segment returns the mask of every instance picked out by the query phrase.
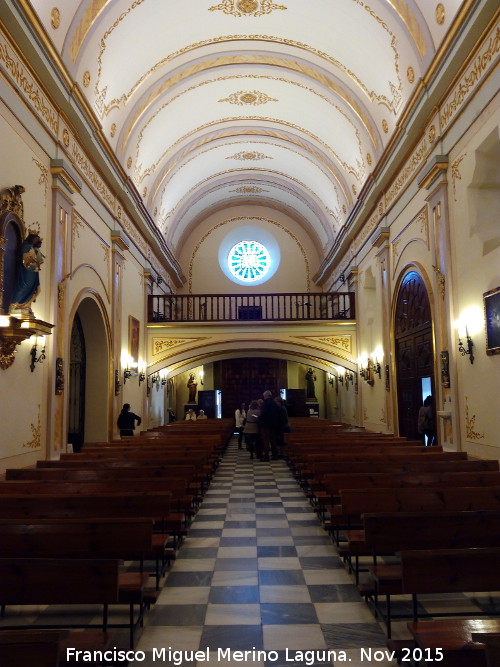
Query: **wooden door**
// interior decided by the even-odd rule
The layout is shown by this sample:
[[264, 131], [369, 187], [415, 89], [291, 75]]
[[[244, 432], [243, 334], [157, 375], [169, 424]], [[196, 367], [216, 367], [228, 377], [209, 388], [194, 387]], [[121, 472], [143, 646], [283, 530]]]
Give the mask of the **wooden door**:
[[405, 276], [399, 291], [395, 315], [395, 341], [399, 428], [399, 434], [412, 439], [420, 439], [417, 429], [417, 418], [419, 409], [422, 404], [422, 378], [431, 378], [432, 396], [434, 396], [434, 359], [432, 326], [430, 304], [426, 288], [420, 275], [416, 271], [411, 271]]

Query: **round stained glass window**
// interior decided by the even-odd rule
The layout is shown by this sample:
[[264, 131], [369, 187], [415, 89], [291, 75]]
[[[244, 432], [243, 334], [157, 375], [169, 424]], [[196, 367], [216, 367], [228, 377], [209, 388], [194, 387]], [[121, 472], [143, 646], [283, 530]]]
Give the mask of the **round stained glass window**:
[[239, 242], [233, 246], [228, 255], [228, 267], [233, 276], [238, 279], [245, 282], [252, 282], [260, 279], [267, 274], [270, 268], [271, 260], [269, 252], [263, 245], [256, 241], [246, 240]]

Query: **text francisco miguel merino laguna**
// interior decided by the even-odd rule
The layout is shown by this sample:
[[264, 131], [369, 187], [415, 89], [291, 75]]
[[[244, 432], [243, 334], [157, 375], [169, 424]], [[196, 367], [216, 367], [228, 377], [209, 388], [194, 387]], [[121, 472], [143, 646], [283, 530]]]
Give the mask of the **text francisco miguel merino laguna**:
[[[173, 664], [178, 666], [185, 662], [203, 662], [218, 661], [254, 662], [261, 661], [276, 662], [284, 656], [273, 650], [261, 650], [253, 648], [249, 650], [232, 650], [228, 648], [220, 648], [211, 652], [209, 647], [195, 651], [185, 650], [174, 650], [169, 646], [168, 648], [152, 648], [152, 661]], [[145, 651], [123, 650], [115, 648], [102, 651], [79, 650], [72, 648], [66, 648], [66, 660], [76, 662], [119, 661], [126, 660], [130, 662], [144, 662], [147, 657]], [[336, 662], [349, 662], [353, 659], [348, 657], [345, 651], [339, 650], [295, 650], [285, 649], [285, 662], [302, 663], [309, 666], [319, 662], [331, 663]], [[395, 653], [390, 651], [360, 648], [360, 660], [368, 662], [378, 662], [395, 658]]]

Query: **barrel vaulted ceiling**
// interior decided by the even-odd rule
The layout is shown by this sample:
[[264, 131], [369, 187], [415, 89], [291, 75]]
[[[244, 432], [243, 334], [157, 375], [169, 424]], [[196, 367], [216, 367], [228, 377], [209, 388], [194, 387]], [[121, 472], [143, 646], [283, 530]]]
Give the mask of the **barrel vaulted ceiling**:
[[248, 202], [284, 211], [301, 223], [321, 253], [330, 247], [355, 206], [356, 199], [385, 150], [420, 81], [425, 75], [464, 2], [451, 0], [440, 3], [429, 0], [227, 0], [69, 0], [60, 3], [34, 0], [30, 2], [69, 72], [82, 89], [123, 169], [128, 173], [151, 216], [172, 250], [176, 251], [197, 222], [215, 210]]

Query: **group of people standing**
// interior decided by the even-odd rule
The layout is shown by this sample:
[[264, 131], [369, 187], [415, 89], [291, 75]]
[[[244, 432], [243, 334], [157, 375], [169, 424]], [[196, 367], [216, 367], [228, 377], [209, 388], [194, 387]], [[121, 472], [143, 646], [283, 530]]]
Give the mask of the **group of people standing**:
[[252, 400], [247, 411], [245, 402], [235, 411], [235, 428], [238, 433], [238, 448], [242, 449], [243, 437], [251, 459], [257, 458], [263, 461], [275, 460], [283, 457], [285, 444], [284, 433], [290, 431], [288, 416], [285, 404], [280, 396], [274, 398], [271, 391], [265, 390], [261, 399]]

